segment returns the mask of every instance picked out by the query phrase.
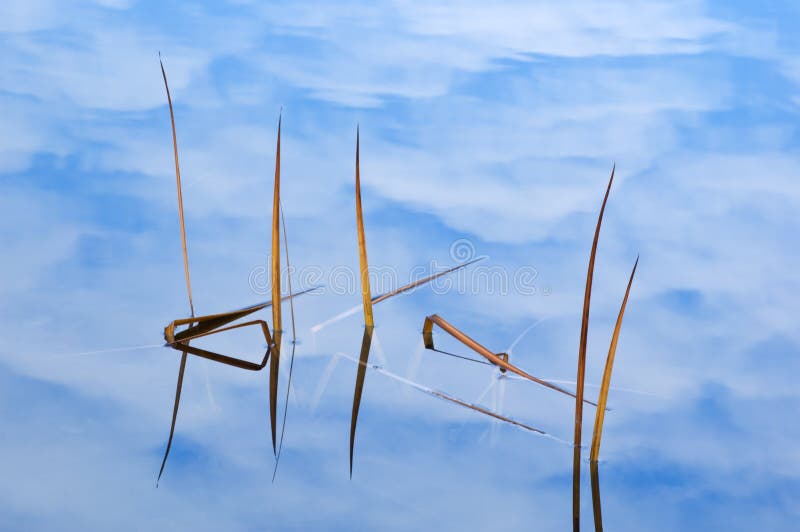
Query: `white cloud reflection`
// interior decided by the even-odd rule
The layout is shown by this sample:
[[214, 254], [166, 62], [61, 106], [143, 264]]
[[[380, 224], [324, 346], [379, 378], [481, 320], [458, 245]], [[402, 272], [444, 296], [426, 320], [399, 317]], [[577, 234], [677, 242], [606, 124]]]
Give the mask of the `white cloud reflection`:
[[[265, 374], [249, 374], [191, 359], [174, 448], [161, 489], [153, 486], [165, 440], [177, 367], [176, 353], [158, 349], [69, 357], [88, 350], [158, 343], [163, 324], [185, 312], [167, 114], [156, 54], [164, 53], [176, 106], [195, 297], [199, 312], [233, 309], [256, 300], [247, 279], [268, 253], [269, 183], [278, 110], [284, 105], [284, 198], [293, 264], [325, 269], [356, 264], [352, 185], [355, 123], [360, 123], [370, 262], [407, 271], [434, 258], [446, 264], [451, 241], [467, 237], [491, 262], [510, 269], [534, 265], [547, 295], [434, 295], [424, 290], [376, 307], [378, 334], [391, 370], [402, 375], [413, 364], [424, 314], [437, 311], [499, 350], [535, 319], [549, 318], [514, 349], [517, 363], [537, 375], [573, 379], [583, 280], [594, 217], [613, 160], [619, 169], [600, 243], [590, 335], [589, 381], [598, 381], [612, 324], [633, 258], [643, 256], [621, 339], [614, 384], [652, 392], [658, 397], [613, 394], [603, 448], [604, 513], [608, 530], [787, 529], [798, 517], [792, 498], [800, 478], [796, 423], [798, 351], [796, 250], [798, 191], [797, 102], [790, 39], [765, 19], [718, 2], [563, 2], [558, 5], [459, 3], [443, 8], [420, 2], [330, 5], [324, 2], [174, 6], [145, 2], [7, 3], [0, 10], [0, 110], [0, 233], [4, 244], [0, 405], [7, 433], [1, 438], [0, 529], [418, 529], [523, 529], [564, 530], [570, 520], [570, 449], [511, 430], [500, 430], [494, 445], [487, 436], [489, 423], [370, 373], [367, 379], [352, 483], [347, 477], [347, 426], [355, 371], [344, 363], [335, 370], [316, 413], [309, 405], [330, 353], [358, 348], [361, 331], [357, 314], [311, 339], [310, 326], [359, 302], [357, 296], [308, 296], [298, 301], [297, 404], [291, 404], [284, 456], [276, 485], [270, 483]], [[571, 402], [524, 385], [508, 384], [507, 413], [562, 436], [570, 436]], [[478, 397], [490, 374], [425, 352], [415, 378], [469, 400]], [[227, 348], [253, 354], [263, 346], [246, 334], [219, 341]]]

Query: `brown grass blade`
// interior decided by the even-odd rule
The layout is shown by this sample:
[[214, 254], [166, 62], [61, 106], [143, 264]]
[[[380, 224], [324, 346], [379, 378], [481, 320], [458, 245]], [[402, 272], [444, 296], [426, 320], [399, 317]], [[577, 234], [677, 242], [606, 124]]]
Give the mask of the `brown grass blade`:
[[631, 273], [617, 319], [613, 333], [602, 379], [598, 402], [599, 407], [596, 412], [592, 442], [590, 452], [590, 461], [595, 463], [598, 459], [603, 427], [605, 410], [613, 367], [618, 340], [626, 307], [631, 287], [639, 260], [638, 255]]
[[351, 417], [350, 434], [349, 461], [350, 469], [350, 478], [352, 478], [354, 443], [358, 416], [365, 378], [371, 344], [373, 333], [373, 326], [365, 326], [362, 342], [354, 394]]
[[360, 180], [360, 132], [357, 126], [357, 137], [355, 171], [355, 193], [356, 207], [357, 229], [361, 286], [365, 325], [368, 327], [374, 327], [374, 321], [368, 267], [368, 263], [365, 236], [362, 206]]
[[[432, 333], [434, 324], [439, 326], [441, 329], [460, 342], [495, 365], [541, 385], [569, 396], [576, 397], [571, 392], [549, 382], [531, 375], [496, 355], [487, 348], [480, 344], [438, 315], [427, 316], [423, 325], [423, 338], [426, 349], [436, 350], [434, 346]], [[593, 405], [590, 401], [585, 401]]]
[[580, 528], [580, 467], [581, 449], [583, 404], [586, 356], [591, 295], [594, 267], [597, 248], [602, 221], [611, 186], [613, 182], [615, 170], [614, 165], [604, 196], [597, 222], [590, 254], [585, 290], [580, 337], [576, 386], [575, 425], [573, 455], [573, 531], [578, 532]]
[[280, 275], [280, 180], [280, 156], [281, 126], [282, 116], [279, 117], [276, 152], [273, 205], [271, 252], [272, 311], [273, 323], [273, 336], [274, 344], [272, 356], [270, 362], [270, 381], [269, 385], [270, 405], [270, 422], [272, 442], [274, 454], [277, 458], [276, 435], [277, 401], [281, 339], [282, 337]]

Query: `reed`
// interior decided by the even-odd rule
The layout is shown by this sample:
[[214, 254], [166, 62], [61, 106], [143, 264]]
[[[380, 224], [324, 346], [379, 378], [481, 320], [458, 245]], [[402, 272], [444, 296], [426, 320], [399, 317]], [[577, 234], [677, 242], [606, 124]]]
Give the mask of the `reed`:
[[273, 329], [273, 352], [270, 361], [269, 392], [270, 425], [273, 449], [273, 453], [277, 458], [276, 441], [277, 398], [278, 388], [280, 355], [281, 341], [282, 337], [280, 279], [280, 164], [281, 130], [282, 116], [279, 116], [275, 163], [271, 244], [271, 285]]
[[[280, 460], [285, 432], [287, 418], [288, 414], [289, 398], [292, 380], [297, 341], [293, 298], [289, 298], [291, 330], [292, 334], [288, 379], [284, 404], [284, 412], [281, 429], [280, 439], [273, 472], [272, 481], [274, 482]], [[289, 257], [287, 232], [283, 210], [281, 208], [281, 220], [283, 231], [284, 250], [287, 268], [287, 282], [289, 293], [292, 294], [291, 275], [291, 269]]]
[[[479, 259], [464, 263], [413, 282], [373, 298], [371, 292], [361, 194], [360, 157], [360, 128], [357, 126], [355, 165], [355, 200], [360, 279], [362, 300], [361, 306], [364, 318], [364, 328], [354, 391], [351, 415], [349, 451], [349, 472], [352, 479], [354, 449], [357, 424], [365, 379], [374, 332], [374, 323], [373, 306], [390, 298], [404, 293], [444, 275], [454, 272], [475, 262]], [[315, 327], [321, 327], [335, 322], [349, 315], [352, 311], [347, 311]]]
[[598, 459], [600, 446], [602, 435], [605, 412], [617, 346], [624, 315], [632, 284], [638, 263], [639, 258], [637, 257], [629, 278], [624, 297], [622, 301], [611, 340], [600, 388], [598, 400], [598, 407], [595, 418], [592, 441], [590, 452], [590, 461], [595, 463]]
[[590, 461], [590, 470], [591, 488], [593, 508], [593, 514], [596, 532], [603, 532], [602, 515], [602, 511], [598, 465], [597, 461]]
[[585, 289], [580, 336], [576, 383], [575, 406], [573, 459], [573, 531], [578, 532], [580, 528], [580, 477], [581, 455], [582, 423], [586, 354], [592, 284], [597, 247], [604, 213], [609, 194], [614, 177], [615, 165], [611, 173], [598, 218], [590, 254]]
[[[173, 320], [164, 329], [165, 346], [181, 351], [181, 356], [169, 436], [159, 472], [157, 484], [163, 474], [174, 436], [188, 354], [193, 355], [237, 368], [253, 371], [260, 371], [270, 362], [271, 367], [270, 382], [270, 411], [273, 449], [277, 458], [276, 443], [276, 414], [278, 379], [279, 348], [281, 335], [281, 302], [288, 299], [293, 308], [293, 297], [311, 291], [306, 290], [296, 294], [291, 293], [281, 297], [280, 288], [280, 237], [279, 233], [280, 211], [280, 144], [281, 118], [278, 123], [273, 209], [272, 242], [272, 300], [233, 311], [197, 316], [194, 309], [191, 286], [181, 180], [174, 112], [165, 69], [159, 54], [159, 61], [169, 108], [176, 179], [181, 246], [190, 312], [190, 317]], [[260, 362], [254, 362], [241, 358], [213, 352], [190, 345], [191, 340], [246, 327], [258, 327], [266, 340], [267, 347]], [[251, 320], [243, 323], [228, 325], [233, 322], [270, 306], [272, 307], [273, 321], [272, 335], [268, 324], [263, 320]], [[175, 330], [184, 326], [183, 330]]]
[[[194, 311], [190, 277], [183, 205], [181, 180], [174, 112], [165, 69], [159, 53], [159, 62], [167, 96], [170, 117], [177, 192], [180, 232], [186, 285], [191, 317], [194, 318]], [[187, 350], [182, 350], [173, 409], [170, 431], [163, 459], [160, 468], [157, 480], [157, 486], [163, 473], [169, 453], [171, 448], [180, 400], [187, 359]]]

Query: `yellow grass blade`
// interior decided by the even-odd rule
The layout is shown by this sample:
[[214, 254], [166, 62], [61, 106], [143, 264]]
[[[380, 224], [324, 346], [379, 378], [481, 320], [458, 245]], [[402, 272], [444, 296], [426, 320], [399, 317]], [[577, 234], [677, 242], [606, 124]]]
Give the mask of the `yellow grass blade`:
[[357, 229], [361, 286], [365, 325], [368, 327], [373, 327], [374, 323], [370, 285], [369, 278], [367, 254], [364, 227], [361, 196], [359, 155], [360, 151], [360, 134], [358, 126], [357, 128], [357, 137], [355, 171], [355, 191], [356, 207]]
[[599, 394], [598, 407], [596, 414], [594, 426], [592, 442], [590, 452], [590, 461], [595, 463], [598, 459], [603, 427], [605, 410], [615, 356], [618, 340], [627, 303], [632, 283], [638, 263], [639, 258], [637, 257], [630, 276], [614, 329], [611, 341], [603, 375]]
[[270, 405], [270, 422], [273, 451], [277, 457], [276, 437], [277, 398], [278, 388], [280, 352], [282, 333], [281, 311], [280, 270], [280, 162], [281, 118], [279, 117], [276, 151], [274, 186], [272, 227], [271, 254], [272, 309], [273, 324], [273, 337], [274, 343], [272, 356], [270, 362], [270, 381], [269, 385]]
[[573, 531], [578, 532], [580, 528], [580, 470], [582, 426], [583, 402], [586, 358], [591, 292], [596, 253], [603, 216], [615, 172], [615, 165], [612, 171], [601, 207], [597, 222], [590, 254], [585, 290], [580, 337], [576, 386], [575, 425], [573, 455]]

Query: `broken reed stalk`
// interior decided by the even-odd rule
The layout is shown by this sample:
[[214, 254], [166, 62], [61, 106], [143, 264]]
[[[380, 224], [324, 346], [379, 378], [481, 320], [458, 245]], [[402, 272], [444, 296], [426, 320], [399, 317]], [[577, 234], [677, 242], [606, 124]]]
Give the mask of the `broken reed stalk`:
[[[205, 335], [204, 333], [214, 331], [227, 324], [258, 311], [271, 306], [273, 302], [267, 301], [238, 310], [202, 316], [174, 320], [165, 328], [164, 335], [168, 345], [170, 346]], [[312, 287], [290, 295], [283, 296], [280, 301], [286, 301], [318, 289], [318, 287]], [[190, 325], [185, 329], [176, 333], [175, 328], [181, 325]]]
[[590, 254], [585, 289], [579, 347], [576, 384], [575, 423], [573, 457], [573, 532], [579, 532], [580, 528], [580, 470], [581, 450], [583, 405], [585, 370], [590, 304], [594, 266], [600, 231], [604, 212], [613, 180], [615, 171], [614, 164], [601, 207], [597, 222]]
[[617, 345], [624, 315], [630, 291], [638, 263], [638, 255], [631, 272], [623, 300], [622, 301], [613, 333], [605, 366], [600, 389], [590, 452], [590, 462], [597, 462], [598, 459], [603, 427], [605, 410], [610, 384]]
[[[445, 332], [469, 348], [476, 353], [484, 357], [492, 364], [500, 368], [516, 374], [526, 379], [571, 397], [576, 397], [574, 394], [562, 388], [547, 381], [533, 376], [513, 365], [503, 358], [495, 354], [487, 348], [479, 343], [451, 324], [443, 318], [435, 314], [426, 317], [423, 326], [423, 337], [425, 348], [431, 350], [437, 351], [434, 345], [432, 332], [434, 324], [438, 326]], [[586, 402], [592, 405], [596, 404], [587, 400]]]

